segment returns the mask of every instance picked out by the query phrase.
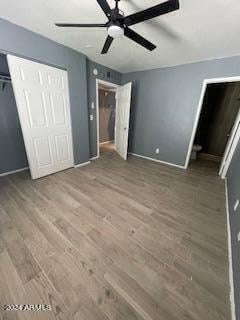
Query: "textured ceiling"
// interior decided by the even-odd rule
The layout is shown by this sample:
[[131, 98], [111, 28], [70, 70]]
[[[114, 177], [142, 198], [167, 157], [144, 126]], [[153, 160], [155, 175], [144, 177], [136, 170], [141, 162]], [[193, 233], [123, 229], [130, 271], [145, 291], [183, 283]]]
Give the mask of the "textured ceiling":
[[[101, 23], [106, 21], [106, 18], [95, 0], [13, 0], [9, 1], [0, 0], [0, 17], [38, 33], [85, 54], [91, 59], [121, 72], [127, 72], [183, 64], [197, 61], [236, 55], [240, 54], [240, 43], [239, 39], [240, 29], [240, 0], [180, 0], [180, 10], [131, 27], [157, 45], [157, 50], [149, 52], [126, 38], [116, 39], [107, 55], [100, 54], [106, 35], [106, 29], [63, 29], [53, 26], [55, 22]], [[121, 0], [120, 7], [127, 15], [162, 2], [161, 0]], [[110, 7], [114, 5], [114, 0], [109, 0]]]

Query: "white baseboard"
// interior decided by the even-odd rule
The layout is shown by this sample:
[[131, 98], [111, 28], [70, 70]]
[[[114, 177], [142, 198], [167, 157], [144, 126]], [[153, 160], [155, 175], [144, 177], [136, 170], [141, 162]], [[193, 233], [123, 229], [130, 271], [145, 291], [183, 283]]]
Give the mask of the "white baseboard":
[[89, 159], [91, 160], [95, 160], [99, 158], [99, 155], [91, 158]]
[[183, 169], [186, 169], [185, 166], [182, 166], [174, 164], [167, 162], [152, 158], [148, 157], [133, 153], [129, 152], [129, 154], [134, 156], [138, 157], [152, 161], [160, 163], [167, 165], [172, 166]]
[[0, 177], [9, 175], [23, 171], [25, 171], [29, 169], [29, 167], [26, 167], [19, 169], [3, 173], [0, 174]]
[[99, 143], [101, 145], [108, 144], [109, 143], [113, 143], [115, 141], [113, 140], [109, 140], [111, 141], [107, 141]]
[[229, 210], [228, 193], [227, 178], [225, 178], [225, 183], [226, 203], [226, 208], [227, 220], [228, 240], [228, 249], [229, 269], [229, 278], [230, 292], [230, 296], [231, 314], [231, 318], [232, 320], [236, 320], [235, 300], [234, 293], [233, 271], [232, 260], [232, 241], [230, 225], [230, 218], [229, 214], [230, 214]]
[[73, 168], [77, 168], [90, 164], [90, 161], [88, 161], [83, 163], [73, 166], [75, 167]]

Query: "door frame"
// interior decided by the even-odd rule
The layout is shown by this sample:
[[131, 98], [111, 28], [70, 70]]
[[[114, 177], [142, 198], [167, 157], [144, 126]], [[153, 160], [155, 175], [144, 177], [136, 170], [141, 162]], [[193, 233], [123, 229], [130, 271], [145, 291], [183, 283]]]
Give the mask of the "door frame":
[[100, 156], [100, 132], [99, 115], [99, 93], [98, 95], [99, 88], [99, 84], [102, 84], [107, 86], [114, 87], [116, 90], [120, 85], [103, 80], [97, 78], [96, 81], [96, 128], [97, 134], [96, 138], [97, 146], [97, 156], [92, 158], [91, 160], [94, 160], [99, 158]]
[[[239, 141], [240, 139], [240, 121], [238, 121], [238, 125], [237, 126], [237, 121], [235, 121], [233, 131], [232, 131], [227, 144], [219, 172], [219, 175], [224, 179], [226, 176], [226, 174], [230, 165], [231, 161], [233, 157]], [[239, 119], [240, 111], [237, 116], [236, 120]]]
[[[9, 53], [4, 53], [6, 56], [8, 67], [10, 72], [10, 69], [8, 57], [12, 57], [11, 56], [31, 62], [43, 65], [52, 68], [58, 69], [62, 71], [66, 72], [66, 77], [67, 79], [66, 84], [67, 94], [68, 92], [67, 98], [67, 102], [69, 106], [69, 114], [70, 118], [69, 125], [70, 133], [71, 145], [72, 147], [70, 151], [72, 158], [71, 168], [75, 167], [74, 162], [75, 164], [74, 151], [73, 139], [72, 120], [72, 114], [70, 96], [69, 82], [68, 71], [67, 69], [56, 66], [41, 62], [41, 61], [34, 60]], [[20, 117], [18, 107], [17, 110], [20, 126], [22, 131], [24, 144], [25, 150], [26, 153], [29, 166], [27, 169], [30, 169], [30, 173], [31, 171], [31, 163], [29, 159], [27, 150], [25, 137], [24, 130], [24, 126], [22, 122], [22, 118]], [[12, 87], [16, 104], [17, 106], [18, 102], [16, 97], [16, 93], [13, 84]]]
[[[205, 95], [207, 87], [210, 84], [225, 83], [236, 82], [240, 82], [240, 76], [235, 76], [233, 77], [228, 77], [214, 78], [204, 79], [202, 87], [200, 97], [196, 114], [192, 131], [191, 138], [190, 140], [187, 154], [184, 168], [187, 169], [189, 165], [192, 149], [200, 118], [200, 116], [202, 109]], [[231, 147], [229, 161], [226, 162], [226, 168], [220, 177], [225, 178], [227, 171], [234, 153], [237, 145], [233, 143]], [[240, 139], [240, 130], [237, 131], [239, 131], [237, 137], [236, 135], [236, 139]]]

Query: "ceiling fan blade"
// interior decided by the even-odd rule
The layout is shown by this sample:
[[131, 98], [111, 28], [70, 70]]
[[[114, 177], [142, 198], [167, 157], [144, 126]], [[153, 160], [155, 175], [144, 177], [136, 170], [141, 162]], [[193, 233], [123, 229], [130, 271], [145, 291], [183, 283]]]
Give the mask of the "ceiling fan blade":
[[101, 8], [104, 12], [107, 17], [110, 17], [111, 15], [111, 9], [107, 1], [105, 0], [97, 0], [98, 3]]
[[55, 25], [59, 27], [106, 27], [106, 24], [82, 24], [66, 23], [56, 23]]
[[103, 48], [101, 54], [106, 54], [108, 51], [114, 39], [112, 37], [108, 36], [106, 40]]
[[147, 40], [131, 29], [126, 27], [124, 30], [124, 35], [130, 39], [134, 41], [145, 48], [151, 51], [153, 51], [156, 47], [156, 46]]
[[180, 9], [179, 0], [170, 0], [165, 2], [147, 9], [131, 15], [127, 16], [123, 19], [124, 24], [128, 26], [151, 19], [170, 12]]

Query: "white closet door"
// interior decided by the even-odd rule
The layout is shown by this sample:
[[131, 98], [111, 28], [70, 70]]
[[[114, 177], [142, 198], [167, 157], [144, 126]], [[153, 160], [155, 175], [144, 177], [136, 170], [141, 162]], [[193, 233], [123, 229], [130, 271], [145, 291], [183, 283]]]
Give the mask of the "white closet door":
[[130, 110], [131, 102], [131, 92], [132, 84], [131, 82], [117, 88], [116, 103], [116, 109], [115, 132], [115, 144], [116, 150], [123, 159], [126, 160], [127, 158], [128, 145], [129, 125]]
[[63, 70], [13, 56], [9, 55], [7, 57], [19, 116], [32, 178], [36, 179], [68, 168], [73, 167], [73, 154], [71, 124], [70, 108], [68, 84], [67, 72]]

